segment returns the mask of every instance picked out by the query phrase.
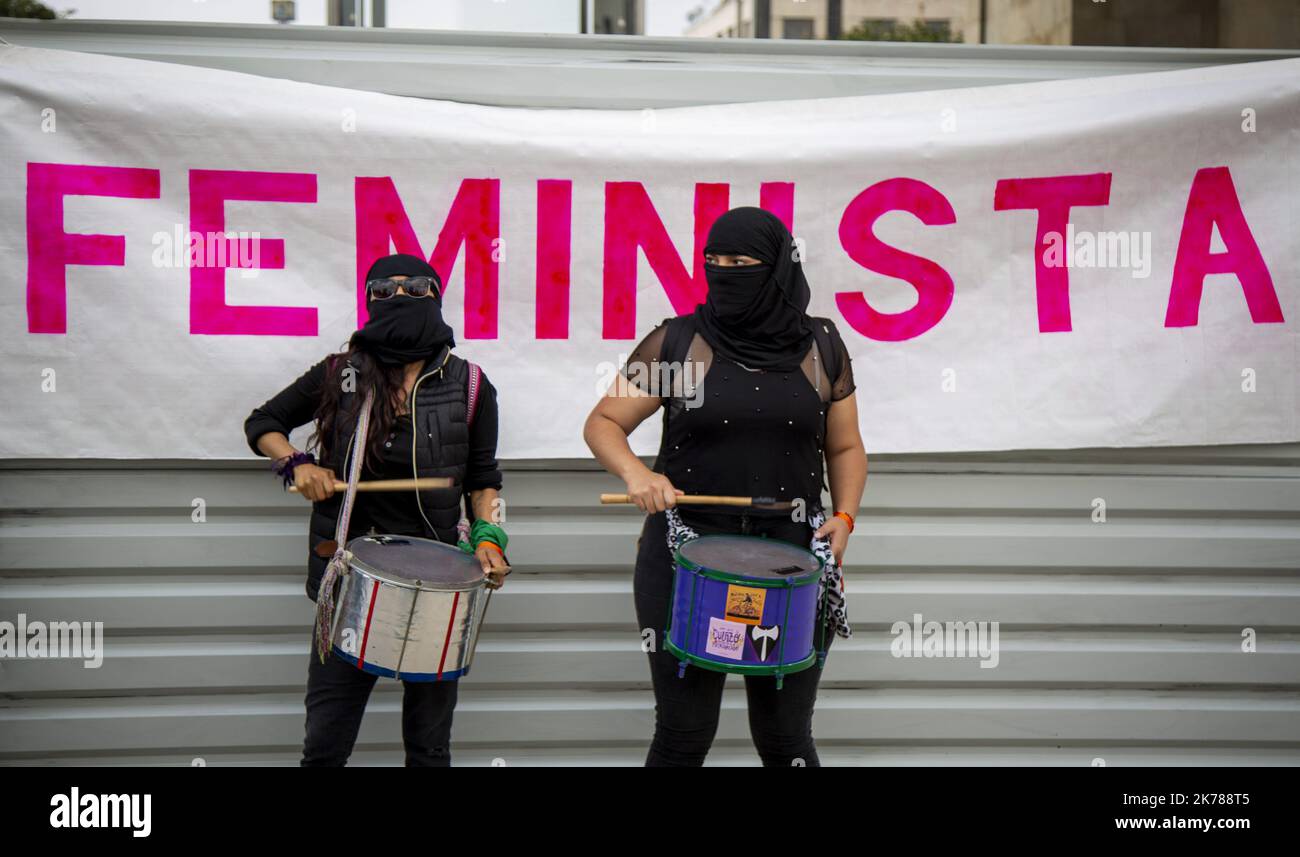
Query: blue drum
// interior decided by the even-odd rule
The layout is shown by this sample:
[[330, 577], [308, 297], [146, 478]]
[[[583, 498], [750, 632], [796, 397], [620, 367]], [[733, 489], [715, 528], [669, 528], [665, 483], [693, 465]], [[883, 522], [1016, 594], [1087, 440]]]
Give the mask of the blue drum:
[[687, 664], [726, 673], [776, 676], [778, 689], [784, 676], [811, 667], [824, 649], [824, 633], [815, 633], [822, 624], [818, 585], [823, 562], [811, 552], [782, 541], [746, 535], [708, 535], [686, 542], [677, 550], [674, 589], [664, 647], [682, 662], [679, 675], [684, 675]]

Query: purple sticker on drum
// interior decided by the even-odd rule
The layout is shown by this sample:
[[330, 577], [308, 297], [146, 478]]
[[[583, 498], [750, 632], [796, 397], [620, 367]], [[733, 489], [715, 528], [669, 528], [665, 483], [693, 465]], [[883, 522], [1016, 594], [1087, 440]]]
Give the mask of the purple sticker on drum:
[[743, 649], [747, 626], [741, 623], [730, 621], [716, 617], [710, 617], [707, 642], [705, 647], [708, 654], [740, 661], [743, 657]]

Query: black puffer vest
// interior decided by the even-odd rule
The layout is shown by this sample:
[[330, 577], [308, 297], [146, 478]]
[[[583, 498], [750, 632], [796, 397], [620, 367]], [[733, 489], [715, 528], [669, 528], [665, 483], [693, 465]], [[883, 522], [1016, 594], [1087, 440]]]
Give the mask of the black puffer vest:
[[[469, 456], [469, 428], [467, 420], [467, 391], [468, 365], [452, 353], [441, 371], [436, 370], [437, 358], [426, 363], [414, 387], [416, 477], [451, 477], [455, 484], [450, 488], [419, 492], [419, 501], [425, 518], [423, 537], [454, 544], [457, 539], [456, 529], [462, 513], [462, 497]], [[334, 540], [343, 494], [339, 493], [326, 501], [314, 503], [310, 523], [307, 594], [314, 602], [328, 559], [315, 552], [319, 543]], [[343, 394], [328, 459], [321, 461], [321, 466], [333, 469], [340, 479], [346, 480], [346, 457], [356, 426], [356, 414], [363, 397], [354, 392]], [[362, 533], [350, 532], [350, 539]]]

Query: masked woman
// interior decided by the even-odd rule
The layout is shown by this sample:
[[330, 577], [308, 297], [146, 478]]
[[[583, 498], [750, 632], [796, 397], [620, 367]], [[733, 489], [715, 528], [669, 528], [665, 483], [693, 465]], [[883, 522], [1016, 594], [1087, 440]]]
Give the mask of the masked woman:
[[[273, 460], [275, 471], [312, 503], [306, 593], [315, 602], [334, 539], [342, 496], [335, 493], [366, 390], [375, 392], [364, 459], [364, 479], [452, 477], [452, 488], [422, 491], [357, 493], [349, 523], [348, 540], [370, 532], [421, 537], [456, 545], [464, 500], [468, 498], [467, 518], [474, 523], [469, 541], [491, 587], [499, 587], [510, 569], [504, 557], [505, 533], [495, 522], [502, 477], [496, 458], [498, 419], [495, 389], [481, 374], [472, 414], [469, 410], [470, 364], [453, 354], [453, 332], [441, 315], [441, 283], [434, 268], [418, 257], [402, 254], [379, 258], [366, 275], [368, 323], [354, 333], [345, 352], [325, 358], [250, 415], [244, 426], [252, 450]], [[308, 673], [303, 765], [342, 766], [351, 754], [376, 677], [329, 653], [322, 663], [314, 638]], [[457, 696], [457, 680], [403, 683], [402, 730], [407, 766], [448, 766], [452, 715]], [[315, 421], [312, 442], [320, 456], [293, 448], [287, 437], [294, 428]]]
[[[675, 564], [670, 547], [696, 535], [723, 533], [765, 536], [817, 551], [828, 561], [822, 582], [828, 595], [826, 639], [849, 634], [839, 567], [865, 486], [867, 459], [858, 426], [853, 377], [848, 354], [831, 320], [807, 316], [810, 293], [791, 234], [777, 217], [762, 209], [746, 207], [725, 212], [712, 226], [703, 254], [708, 298], [692, 314], [666, 320], [639, 342], [624, 370], [588, 418], [583, 436], [602, 466], [626, 482], [628, 495], [647, 515], [638, 544], [633, 594], [639, 627], [652, 632], [657, 643], [649, 655], [656, 706], [656, 727], [646, 763], [651, 766], [702, 765], [716, 732], [726, 673], [690, 667], [679, 678], [678, 661], [659, 640], [667, 624]], [[821, 670], [814, 666], [785, 676], [781, 690], [772, 676], [744, 676], [751, 734], [764, 766], [819, 765], [810, 725]], [[676, 504], [682, 493], [774, 497], [807, 510], [806, 517], [780, 510]], [[659, 408], [665, 408], [663, 442], [654, 469], [647, 468], [631, 451], [626, 437]], [[829, 517], [821, 503], [824, 463], [833, 507]], [[665, 375], [663, 367], [681, 367]]]

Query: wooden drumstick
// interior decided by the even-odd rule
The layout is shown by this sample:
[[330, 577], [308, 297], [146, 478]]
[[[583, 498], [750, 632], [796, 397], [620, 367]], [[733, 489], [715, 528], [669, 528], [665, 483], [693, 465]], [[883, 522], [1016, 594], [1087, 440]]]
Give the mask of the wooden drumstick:
[[[356, 492], [379, 491], [428, 490], [451, 487], [454, 483], [453, 479], [445, 477], [430, 478], [381, 480], [362, 481], [356, 484]], [[348, 488], [348, 483], [340, 481], [334, 481], [334, 488], [335, 492], [345, 492]], [[299, 493], [298, 486], [290, 486], [288, 490], [292, 493]]]
[[[716, 505], [750, 507], [790, 508], [792, 504], [788, 501], [780, 501], [771, 497], [750, 497], [719, 495], [687, 495], [679, 495], [675, 501], [680, 504]], [[633, 504], [630, 495], [623, 494], [601, 493], [600, 498], [601, 504]]]

